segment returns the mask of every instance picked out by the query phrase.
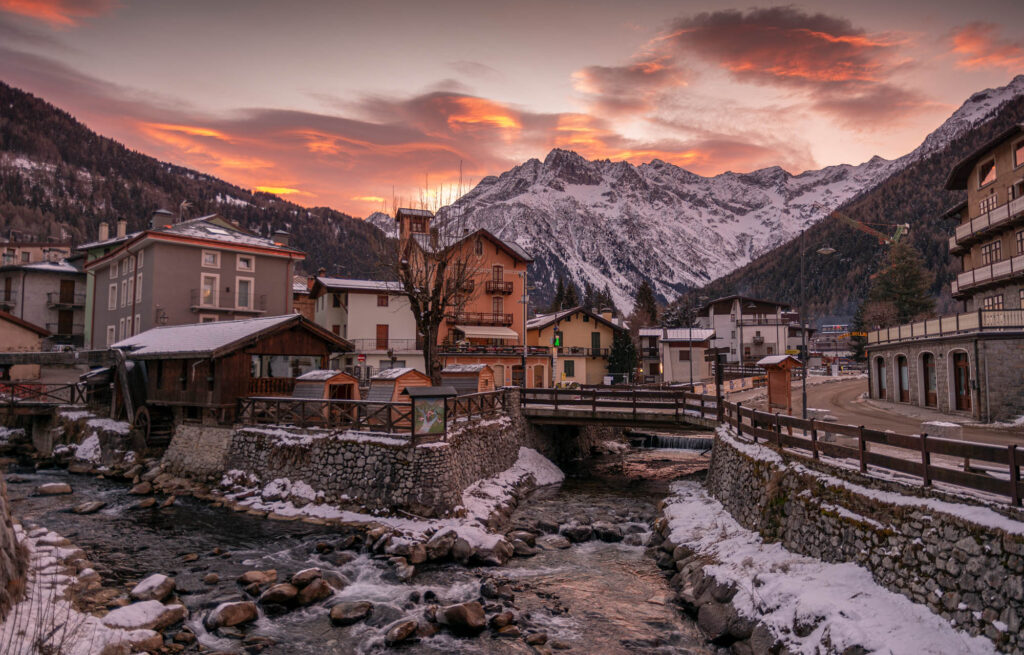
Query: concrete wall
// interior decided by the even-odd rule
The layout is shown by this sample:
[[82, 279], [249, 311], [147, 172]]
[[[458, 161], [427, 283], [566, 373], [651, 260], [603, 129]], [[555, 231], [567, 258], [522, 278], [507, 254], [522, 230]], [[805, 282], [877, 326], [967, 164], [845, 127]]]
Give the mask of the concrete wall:
[[[1014, 513], [1015, 521], [1001, 514], [1011, 512], [1007, 506], [972, 505], [960, 497], [950, 498], [820, 465], [818, 471], [805, 462], [798, 463], [764, 446], [737, 443], [728, 433], [719, 433], [715, 441], [706, 487], [744, 527], [757, 531], [768, 541], [778, 541], [789, 550], [832, 562], [853, 562], [869, 570], [878, 583], [921, 604], [973, 634], [986, 634], [1004, 652], [1019, 652], [1024, 643], [1020, 633], [1024, 609], [1024, 514]], [[929, 496], [917, 500], [911, 493]]]
[[7, 494], [6, 485], [2, 475], [0, 475], [0, 622], [4, 619], [12, 606], [20, 600], [25, 590], [28, 561], [27, 551], [17, 540]]

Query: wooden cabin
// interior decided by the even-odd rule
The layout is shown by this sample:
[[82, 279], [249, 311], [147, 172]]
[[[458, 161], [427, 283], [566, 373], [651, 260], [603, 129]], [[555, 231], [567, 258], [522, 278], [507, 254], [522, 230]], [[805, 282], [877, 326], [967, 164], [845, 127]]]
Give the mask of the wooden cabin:
[[372, 377], [369, 390], [366, 397], [367, 402], [400, 402], [405, 403], [409, 402], [408, 395], [403, 393], [407, 387], [431, 386], [431, 381], [428, 376], [413, 368], [392, 368], [383, 370]]
[[304, 374], [295, 379], [295, 385], [291, 396], [297, 398], [347, 400], [360, 400], [360, 392], [357, 378], [340, 371], [327, 369], [317, 369]]
[[238, 399], [246, 396], [291, 395], [297, 378], [311, 371], [326, 368], [331, 353], [352, 351], [351, 343], [298, 314], [161, 327], [149, 330], [114, 344], [113, 348], [123, 351], [128, 362], [142, 368], [142, 391], [132, 395], [138, 423], [161, 420], [178, 419], [188, 420], [213, 419], [222, 423], [233, 421]]
[[466, 395], [481, 392], [493, 391], [495, 387], [495, 380], [493, 370], [488, 364], [453, 364], [446, 367], [441, 371], [442, 385], [454, 387], [458, 395]]
[[764, 368], [767, 374], [768, 401], [769, 407], [776, 409], [784, 409], [792, 415], [792, 395], [791, 382], [792, 370], [804, 366], [800, 360], [790, 355], [776, 355], [762, 358], [757, 362], [758, 366]]

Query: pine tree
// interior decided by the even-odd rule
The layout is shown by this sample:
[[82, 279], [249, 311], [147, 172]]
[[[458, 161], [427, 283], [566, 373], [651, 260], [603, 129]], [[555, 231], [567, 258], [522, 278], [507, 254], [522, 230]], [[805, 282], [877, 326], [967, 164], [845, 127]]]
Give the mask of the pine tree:
[[659, 313], [656, 299], [652, 287], [645, 278], [641, 283], [637, 290], [635, 302], [634, 316], [646, 326], [652, 326], [657, 325]]
[[557, 283], [556, 290], [553, 300], [549, 308], [549, 312], [556, 312], [561, 310], [565, 296], [565, 282], [563, 277], [559, 276]]
[[566, 285], [561, 309], [568, 309], [573, 308], [579, 305], [579, 292], [574, 282], [570, 279]]
[[591, 310], [595, 309], [596, 298], [595, 294], [595, 290], [592, 284], [589, 280], [585, 280], [583, 293], [582, 304], [586, 309]]
[[[890, 303], [896, 312], [894, 318], [896, 325], [909, 322], [933, 312], [936, 300], [930, 295], [930, 288], [934, 279], [934, 274], [926, 270], [919, 252], [907, 240], [891, 245], [889, 263], [875, 278], [868, 296], [869, 300], [875, 303]], [[883, 324], [878, 327], [888, 327]]]
[[597, 309], [611, 309], [617, 312], [617, 308], [610, 290], [610, 286], [606, 283], [602, 291], [598, 292], [596, 300], [598, 306]]
[[850, 327], [851, 336], [849, 340], [853, 360], [859, 362], [864, 362], [867, 358], [865, 351], [867, 340], [866, 336], [860, 336], [867, 333], [868, 327], [865, 320], [865, 303], [862, 303], [858, 308], [852, 320]]
[[628, 333], [621, 330], [615, 330], [608, 361], [608, 372], [616, 377], [616, 381], [630, 382], [629, 378], [636, 368], [638, 360], [636, 348]]

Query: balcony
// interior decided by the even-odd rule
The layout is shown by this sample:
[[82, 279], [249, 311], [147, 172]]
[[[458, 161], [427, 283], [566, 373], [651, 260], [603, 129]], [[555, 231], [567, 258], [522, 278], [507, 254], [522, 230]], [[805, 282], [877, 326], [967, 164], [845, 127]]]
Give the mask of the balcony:
[[764, 344], [764, 337], [762, 336], [753, 336], [751, 342], [752, 340], [752, 344], [759, 346]]
[[505, 314], [495, 313], [467, 312], [447, 314], [446, 318], [452, 323], [464, 325], [512, 326], [513, 322], [513, 314], [509, 313]]
[[386, 353], [389, 349], [397, 353], [404, 353], [418, 351], [422, 350], [423, 345], [421, 339], [387, 339], [365, 338], [354, 338], [349, 340], [355, 347], [355, 353]]
[[610, 353], [610, 348], [576, 347], [560, 347], [558, 350], [558, 356], [582, 356], [607, 358]]
[[981, 310], [936, 318], [868, 332], [868, 346], [896, 343], [920, 339], [959, 335], [969, 333], [1004, 332], [1024, 331], [1024, 310], [1020, 309], [1010, 310]]
[[[496, 356], [514, 356], [521, 357], [523, 353], [523, 345], [488, 345], [465, 343], [457, 343], [445, 342], [438, 345], [439, 354], [449, 355], [472, 354]], [[550, 348], [543, 346], [527, 346], [527, 355], [537, 355], [546, 356], [550, 355]]]
[[14, 296], [7, 298], [0, 298], [0, 310], [9, 312], [13, 310], [16, 305], [16, 300]]
[[488, 293], [494, 293], [508, 295], [513, 292], [513, 281], [489, 280], [485, 282], [485, 291]]
[[266, 313], [267, 303], [267, 298], [266, 294], [262, 294], [256, 295], [253, 299], [254, 306], [250, 308], [243, 308], [210, 304], [203, 302], [201, 290], [193, 288], [190, 294], [190, 309], [194, 312], [204, 312], [246, 314], [257, 315]]
[[660, 353], [658, 347], [642, 347], [638, 349], [641, 357], [656, 358], [660, 358]]
[[963, 295], [970, 289], [977, 289], [1024, 275], [1024, 255], [1017, 256], [986, 265], [958, 274], [956, 279], [951, 283], [951, 291], [954, 296]]
[[965, 250], [973, 243], [992, 235], [1016, 221], [1024, 217], [1024, 195], [1002, 205], [998, 206], [966, 223], [957, 226], [953, 235], [949, 240], [950, 254], [957, 254]]
[[76, 293], [70, 294], [59, 292], [47, 292], [47, 306], [51, 308], [77, 308], [84, 307], [86, 298], [85, 293]]
[[56, 322], [48, 322], [45, 327], [51, 334], [61, 336], [67, 336], [83, 334], [84, 332], [84, 324], [80, 323], [63, 324]]
[[737, 321], [737, 325], [742, 326], [785, 326], [789, 325], [790, 321], [789, 319], [783, 319], [772, 316], [774, 317], [754, 318], [742, 318]]

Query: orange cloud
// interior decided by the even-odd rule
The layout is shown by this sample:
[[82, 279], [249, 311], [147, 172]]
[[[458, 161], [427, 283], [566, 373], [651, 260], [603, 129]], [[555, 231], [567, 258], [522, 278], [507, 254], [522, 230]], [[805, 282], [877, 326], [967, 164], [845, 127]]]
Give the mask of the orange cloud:
[[573, 73], [573, 84], [575, 89], [584, 94], [599, 112], [617, 115], [646, 112], [652, 108], [659, 94], [664, 91], [686, 85], [683, 74], [669, 56], [648, 56], [623, 66], [589, 66]]
[[952, 37], [953, 52], [961, 57], [956, 67], [970, 70], [984, 68], [1004, 68], [1014, 73], [1024, 69], [1024, 45], [1020, 42], [1012, 42], [999, 38], [997, 25], [989, 23], [976, 22], [967, 25], [955, 32]]
[[115, 4], [114, 0], [0, 0], [0, 10], [29, 17], [46, 22], [55, 27], [62, 28], [73, 27], [77, 25], [81, 19], [94, 17], [105, 13], [113, 8]]
[[456, 110], [447, 116], [447, 124], [454, 129], [467, 125], [484, 125], [507, 129], [521, 129], [522, 125], [519, 120], [510, 110], [498, 103], [482, 98], [470, 96], [462, 96], [453, 99]]
[[313, 196], [314, 194], [294, 188], [281, 186], [266, 186], [261, 185], [254, 187], [254, 191], [283, 196], [292, 195]]

